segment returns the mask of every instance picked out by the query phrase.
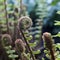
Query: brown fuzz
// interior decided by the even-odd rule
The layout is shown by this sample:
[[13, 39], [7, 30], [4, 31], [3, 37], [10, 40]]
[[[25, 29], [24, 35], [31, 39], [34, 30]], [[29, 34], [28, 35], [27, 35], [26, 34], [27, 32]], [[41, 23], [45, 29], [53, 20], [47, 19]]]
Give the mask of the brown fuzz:
[[31, 18], [27, 17], [28, 16], [25, 16], [21, 17], [18, 21], [18, 27], [24, 30], [25, 30], [31, 27], [32, 26], [32, 22]]
[[25, 47], [23, 41], [21, 39], [17, 39], [15, 42], [15, 46], [17, 51], [21, 53], [23, 53], [25, 51]]
[[6, 34], [2, 35], [1, 41], [2, 39], [2, 44], [5, 46], [11, 45], [12, 44], [12, 40], [10, 35], [9, 34]]
[[54, 54], [53, 47], [52, 37], [50, 33], [46, 32], [44, 33], [43, 34], [43, 39], [45, 43], [46, 48], [50, 50], [51, 58], [51, 60], [55, 60]]
[[51, 34], [47, 32], [46, 32], [44, 33], [43, 34], [43, 39], [45, 42], [46, 47], [49, 49], [53, 48], [52, 47], [52, 42], [53, 44]]

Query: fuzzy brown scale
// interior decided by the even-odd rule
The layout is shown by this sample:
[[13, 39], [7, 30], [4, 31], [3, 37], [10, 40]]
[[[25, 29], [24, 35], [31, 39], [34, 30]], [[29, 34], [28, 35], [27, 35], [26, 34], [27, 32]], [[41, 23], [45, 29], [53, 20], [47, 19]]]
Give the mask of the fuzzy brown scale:
[[18, 21], [18, 26], [20, 30], [20, 28], [24, 30], [25, 30], [31, 27], [32, 26], [32, 22], [31, 18], [30, 18], [27, 16], [22, 16]]
[[23, 41], [21, 39], [17, 39], [15, 42], [15, 46], [17, 51], [23, 53], [25, 51], [25, 47]]
[[[1, 36], [1, 50], [0, 51], [1, 51], [1, 55], [2, 57], [0, 57], [1, 60], [10, 60], [10, 58], [8, 57], [8, 54], [6, 53], [6, 50], [5, 47], [7, 47], [10, 46], [12, 44], [11, 36], [9, 34], [5, 34]], [[2, 50], [2, 51], [1, 50]]]
[[53, 48], [52, 47], [52, 42], [53, 44], [51, 34], [47, 32], [46, 31], [43, 35], [43, 38], [45, 42], [46, 47], [49, 49]]
[[51, 60], [55, 60], [54, 52], [53, 47], [53, 43], [51, 34], [47, 32], [43, 33], [43, 39], [45, 43], [46, 48], [50, 51], [51, 56]]
[[16, 50], [17, 51], [19, 56], [21, 60], [29, 60], [27, 57], [26, 53], [25, 55], [25, 45], [21, 39], [17, 39], [15, 42], [15, 46]]
[[8, 46], [12, 44], [12, 40], [10, 35], [9, 34], [5, 34], [1, 36], [3, 37], [1, 38], [3, 46]]

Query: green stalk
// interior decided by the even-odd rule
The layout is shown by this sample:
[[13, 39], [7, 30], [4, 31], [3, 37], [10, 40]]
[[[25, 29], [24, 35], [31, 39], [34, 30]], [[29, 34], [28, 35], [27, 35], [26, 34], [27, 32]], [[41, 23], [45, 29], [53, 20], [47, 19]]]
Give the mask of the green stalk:
[[8, 20], [7, 9], [6, 0], [4, 0], [5, 9], [5, 13], [6, 21], [7, 29], [7, 33], [9, 33], [9, 31]]

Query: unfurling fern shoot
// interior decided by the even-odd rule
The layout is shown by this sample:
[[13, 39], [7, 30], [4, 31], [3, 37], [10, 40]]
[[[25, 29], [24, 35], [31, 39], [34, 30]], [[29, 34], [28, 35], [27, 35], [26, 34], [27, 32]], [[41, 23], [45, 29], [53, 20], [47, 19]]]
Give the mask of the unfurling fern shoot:
[[55, 60], [54, 52], [53, 47], [52, 37], [50, 33], [46, 32], [44, 33], [43, 34], [43, 39], [45, 43], [45, 47], [50, 51], [51, 56], [51, 60]]

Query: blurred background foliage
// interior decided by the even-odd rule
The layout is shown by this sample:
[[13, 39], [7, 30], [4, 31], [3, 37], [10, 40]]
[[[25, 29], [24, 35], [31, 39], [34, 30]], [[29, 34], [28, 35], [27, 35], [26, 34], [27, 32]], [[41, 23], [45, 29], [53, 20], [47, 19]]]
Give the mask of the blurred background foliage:
[[[42, 48], [39, 48], [43, 46], [42, 35], [44, 32], [50, 32], [52, 35], [55, 41], [55, 43], [59, 43], [60, 43], [60, 32], [59, 34], [60, 30], [60, 25], [59, 27], [60, 23], [60, 0], [4, 0], [0, 0], [0, 34], [3, 33], [3, 34], [7, 32], [8, 34], [8, 31], [11, 35], [11, 33], [14, 32], [11, 36], [13, 37], [13, 40], [16, 39], [16, 28], [17, 20], [22, 16], [28, 16], [32, 19], [33, 23], [32, 27], [29, 29], [30, 33], [28, 34], [31, 34], [33, 36], [33, 40], [30, 42], [35, 42], [35, 39], [37, 42], [38, 40], [37, 45], [35, 49], [38, 50], [36, 49], [40, 49]], [[39, 56], [36, 58], [41, 58]], [[9, 31], [10, 30], [12, 30], [12, 32]], [[56, 45], [59, 46], [60, 46], [59, 44]], [[36, 46], [36, 43], [34, 43], [35, 44]], [[20, 2], [22, 1], [22, 3]]]

